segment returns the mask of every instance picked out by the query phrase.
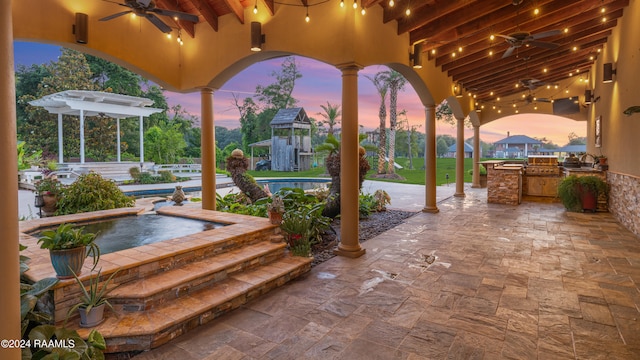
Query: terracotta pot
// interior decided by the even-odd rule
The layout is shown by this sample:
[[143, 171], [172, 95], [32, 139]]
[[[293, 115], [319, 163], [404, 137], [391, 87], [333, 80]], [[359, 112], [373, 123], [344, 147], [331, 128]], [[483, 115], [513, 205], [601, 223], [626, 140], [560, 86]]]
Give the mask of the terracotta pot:
[[104, 312], [105, 304], [100, 304], [102, 305], [96, 306], [91, 308], [87, 313], [86, 308], [82, 307], [79, 308], [80, 320], [80, 326], [84, 328], [88, 328], [97, 326], [104, 321]]
[[73, 278], [73, 273], [80, 275], [86, 256], [86, 247], [78, 247], [76, 248], [61, 250], [50, 250], [50, 257], [52, 265], [59, 279], [69, 279]]
[[44, 205], [41, 209], [42, 209], [43, 216], [53, 216], [55, 212], [57, 209], [57, 195], [53, 194], [42, 194]]
[[607, 158], [605, 157], [601, 157], [600, 159], [599, 157], [599, 161], [598, 159], [600, 165], [606, 165], [607, 163]]
[[273, 211], [270, 211], [268, 214], [270, 222], [275, 225], [279, 225], [282, 223], [283, 215], [282, 213]]
[[585, 211], [590, 211], [595, 212], [597, 208], [597, 194], [587, 189], [580, 187], [580, 197], [582, 205], [582, 209]]

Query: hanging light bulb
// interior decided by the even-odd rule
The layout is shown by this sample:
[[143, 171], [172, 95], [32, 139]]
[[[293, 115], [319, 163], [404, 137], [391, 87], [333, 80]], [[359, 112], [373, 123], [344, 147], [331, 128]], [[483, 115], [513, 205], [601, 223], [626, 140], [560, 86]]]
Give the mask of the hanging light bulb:
[[406, 16], [410, 16], [411, 12], [411, 10], [408, 6], [405, 12]]
[[389, 0], [389, 7], [393, 7], [395, 4], [394, 0]]
[[361, 10], [361, 14], [364, 15], [366, 14], [366, 11], [364, 7], [362, 7]]
[[166, 34], [167, 38], [170, 39], [172, 38], [172, 36], [170, 32]]
[[306, 11], [305, 22], [309, 23], [310, 21], [309, 13], [308, 8], [308, 6], [306, 6]]
[[340, 5], [340, 7], [344, 8], [345, 4], [344, 6], [344, 0], [341, 0]]
[[354, 0], [353, 7], [355, 9], [357, 9], [358, 5], [357, 4], [357, 0]]
[[258, 13], [257, 0], [256, 1], [253, 9], [253, 13], [256, 14]]

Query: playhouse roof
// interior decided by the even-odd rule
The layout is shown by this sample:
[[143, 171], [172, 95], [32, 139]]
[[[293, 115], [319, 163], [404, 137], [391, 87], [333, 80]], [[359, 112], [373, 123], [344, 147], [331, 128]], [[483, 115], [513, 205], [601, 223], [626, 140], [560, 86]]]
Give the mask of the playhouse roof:
[[270, 123], [272, 128], [289, 128], [293, 127], [295, 128], [310, 129], [311, 125], [311, 122], [303, 108], [290, 108], [286, 109], [280, 109], [274, 117]]

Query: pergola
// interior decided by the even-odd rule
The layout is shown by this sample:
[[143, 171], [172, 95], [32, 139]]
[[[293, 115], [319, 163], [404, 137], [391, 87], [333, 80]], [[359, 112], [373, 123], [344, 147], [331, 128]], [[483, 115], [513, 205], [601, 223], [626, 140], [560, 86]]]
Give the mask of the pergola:
[[163, 109], [147, 107], [154, 104], [152, 100], [144, 98], [98, 91], [78, 90], [68, 90], [44, 96], [28, 103], [33, 106], [42, 107], [52, 114], [58, 114], [58, 163], [64, 163], [63, 142], [63, 115], [79, 116], [80, 122], [80, 163], [85, 163], [84, 119], [88, 116], [106, 116], [116, 119], [117, 147], [117, 161], [121, 162], [120, 119], [137, 116], [139, 120], [140, 162], [144, 163], [143, 118], [162, 111]]

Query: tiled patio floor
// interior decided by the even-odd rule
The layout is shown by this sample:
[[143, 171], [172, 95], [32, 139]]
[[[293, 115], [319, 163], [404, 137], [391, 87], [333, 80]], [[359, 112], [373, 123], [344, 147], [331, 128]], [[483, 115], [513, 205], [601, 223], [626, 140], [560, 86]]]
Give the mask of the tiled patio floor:
[[486, 189], [468, 189], [466, 198], [450, 198], [439, 204], [440, 214], [418, 213], [404, 224], [364, 243], [367, 253], [358, 259], [336, 257], [314, 268], [307, 277], [283, 287], [159, 348], [137, 356], [135, 360], [160, 359], [501, 359], [640, 359], [640, 295], [637, 284], [640, 280], [640, 239], [626, 230], [607, 213], [587, 214], [566, 213], [560, 204], [526, 202], [518, 206], [486, 204]]

